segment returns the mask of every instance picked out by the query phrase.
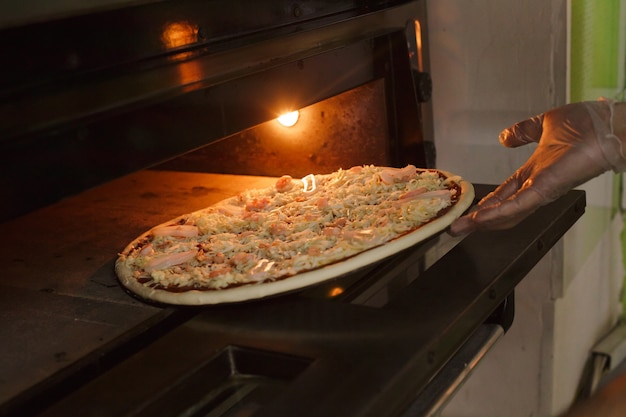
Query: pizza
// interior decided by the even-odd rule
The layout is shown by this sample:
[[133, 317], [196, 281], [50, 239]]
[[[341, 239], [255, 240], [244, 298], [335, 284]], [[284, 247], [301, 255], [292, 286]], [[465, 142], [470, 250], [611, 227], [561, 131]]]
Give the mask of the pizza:
[[119, 255], [115, 265], [116, 274], [122, 285], [141, 298], [162, 303], [182, 305], [204, 305], [246, 301], [304, 288], [339, 276], [383, 259], [433, 236], [447, 227], [469, 207], [475, 197], [472, 185], [457, 175], [435, 169], [419, 169], [412, 165], [400, 168], [365, 165], [295, 179], [287, 175], [278, 178], [273, 186], [246, 191], [204, 209], [183, 215], [153, 228], [130, 242]]

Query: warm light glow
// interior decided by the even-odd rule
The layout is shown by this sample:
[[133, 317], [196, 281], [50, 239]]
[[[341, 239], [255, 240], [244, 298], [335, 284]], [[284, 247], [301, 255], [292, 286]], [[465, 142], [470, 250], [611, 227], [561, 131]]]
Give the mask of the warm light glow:
[[422, 39], [421, 26], [419, 21], [415, 19], [414, 23], [415, 27], [416, 44], [417, 52], [418, 68], [421, 72], [422, 71], [424, 70], [423, 66], [422, 49]]
[[308, 174], [308, 175], [302, 178], [301, 180], [303, 184], [303, 192], [308, 193], [310, 193], [316, 190], [316, 186], [315, 177], [313, 174]]
[[176, 66], [176, 71], [179, 77], [179, 82], [183, 85], [188, 85], [196, 82], [201, 79], [202, 73], [202, 69], [200, 65], [197, 61], [186, 61], [188, 62], [183, 62]]
[[296, 124], [299, 118], [299, 111], [296, 110], [285, 114], [280, 115], [277, 119], [280, 124], [286, 127], [290, 127]]
[[198, 29], [194, 24], [184, 21], [178, 21], [176, 22], [171, 22], [166, 24], [161, 33], [161, 39], [165, 48], [170, 49], [181, 47], [195, 43], [198, 39]]
[[343, 293], [344, 291], [344, 289], [340, 287], [335, 287], [331, 289], [330, 289], [328, 293], [329, 296], [331, 297], [335, 297]]

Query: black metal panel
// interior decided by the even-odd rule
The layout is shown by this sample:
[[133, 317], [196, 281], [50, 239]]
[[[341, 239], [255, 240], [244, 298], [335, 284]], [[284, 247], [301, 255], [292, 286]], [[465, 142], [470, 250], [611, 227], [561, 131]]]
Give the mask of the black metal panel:
[[2, 95], [19, 93], [23, 88], [44, 86], [51, 82], [98, 70], [115, 68], [182, 51], [201, 49], [201, 53], [213, 52], [250, 42], [250, 36], [256, 41], [322, 26], [403, 3], [408, 1], [301, 0], [297, 1], [273, 0], [260, 2], [253, 0], [187, 0], [179, 1], [168, 0], [152, 2], [130, 2], [125, 5], [119, 2], [93, 2], [88, 6], [77, 7], [76, 2], [56, 1], [53, 9], [28, 2], [3, 5], [0, 23], [0, 56], [4, 57], [0, 87]]
[[[297, 62], [303, 59], [341, 48], [359, 40], [372, 39], [381, 34], [404, 30], [406, 23], [416, 18], [425, 19], [424, 3], [418, 2], [374, 13], [360, 8], [362, 14], [351, 17], [340, 14], [331, 14], [332, 20], [310, 20], [316, 30], [305, 30], [300, 26], [279, 37], [273, 30], [286, 27], [279, 22], [234, 44], [224, 40], [218, 50], [199, 48], [193, 51], [173, 50], [147, 61], [141, 55], [147, 47], [136, 37], [125, 38], [121, 47], [137, 49], [129, 59], [104, 59], [107, 63], [103, 69], [98, 64], [83, 71], [70, 71], [61, 79], [54, 78], [42, 84], [42, 79], [57, 70], [45, 66], [53, 65], [63, 54], [51, 46], [38, 51], [39, 45], [59, 33], [74, 32], [65, 26], [39, 31], [29, 26], [18, 28], [22, 32], [14, 39], [11, 31], [0, 32], [0, 47], [20, 46], [16, 51], [6, 51], [1, 54], [9, 58], [3, 67], [0, 82], [7, 81], [0, 89], [0, 141], [44, 131], [57, 130], [75, 122], [92, 120], [99, 116], [117, 114], [175, 97], [187, 92], [227, 82], [285, 64]], [[349, 78], [354, 68], [365, 64], [360, 60], [333, 73], [328, 82], [332, 88], [340, 77]], [[54, 43], [57, 48], [73, 48], [73, 42], [83, 42], [78, 34]], [[30, 54], [43, 69], [38, 73], [31, 74], [29, 60], [21, 58], [19, 54]], [[89, 48], [100, 56], [102, 42], [89, 43]], [[81, 16], [78, 22], [89, 22], [93, 15]], [[329, 87], [318, 84], [314, 87], [322, 93]], [[226, 2], [204, 1], [199, 4], [221, 4]], [[227, 7], [222, 7], [219, 17], [229, 12]], [[180, 37], [185, 38], [185, 29], [180, 29]], [[150, 23], [150, 14], [141, 17]], [[392, 70], [393, 63], [389, 61], [387, 70]], [[300, 107], [312, 102], [300, 102]], [[249, 14], [238, 17], [250, 19]], [[245, 91], [254, 95], [255, 89]], [[303, 85], [301, 74], [297, 80]], [[14, 79], [21, 76], [25, 82]], [[316, 83], [314, 78], [307, 83]], [[54, 58], [45, 56], [53, 53]], [[411, 86], [412, 80], [405, 84]], [[240, 2], [228, 2], [236, 5]]]

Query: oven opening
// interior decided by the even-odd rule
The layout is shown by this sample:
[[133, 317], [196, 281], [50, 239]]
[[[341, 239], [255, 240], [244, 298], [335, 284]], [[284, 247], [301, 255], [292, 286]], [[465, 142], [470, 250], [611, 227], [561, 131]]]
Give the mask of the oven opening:
[[385, 101], [385, 84], [383, 79], [379, 79], [298, 110], [297, 118], [291, 126], [286, 126], [276, 118], [237, 133], [156, 167], [163, 170], [204, 172], [208, 170], [215, 173], [280, 177], [287, 174], [296, 177], [303, 177], [309, 174], [320, 174], [333, 172], [340, 168], [347, 169], [356, 165], [371, 164], [385, 166], [393, 165]]
[[[273, 64], [256, 71], [237, 73], [232, 79], [214, 70], [233, 64], [230, 60], [246, 60], [249, 52], [239, 50], [207, 57], [191, 57], [149, 70], [161, 84], [159, 94], [142, 95], [127, 85], [143, 86], [146, 81], [121, 78], [112, 81], [95, 77], [58, 100], [81, 103], [80, 111], [73, 113], [65, 101], [43, 100], [33, 91], [32, 108], [24, 108], [20, 114], [47, 114], [37, 107], [46, 105], [61, 113], [51, 119], [17, 118], [12, 124], [29, 126], [29, 131], [19, 131], [11, 125], [7, 130], [14, 150], [1, 158], [3, 170], [18, 180], [5, 184], [14, 206], [0, 208], [0, 218], [8, 219], [92, 187], [144, 169], [248, 175], [277, 176], [283, 175], [302, 176], [312, 173], [324, 173], [361, 164], [404, 166], [409, 163], [422, 167], [434, 166], [431, 111], [428, 101], [429, 84], [419, 81], [427, 75], [418, 36], [395, 30], [381, 35], [360, 38], [340, 46], [331, 44], [324, 49]], [[293, 110], [299, 110], [299, 118], [293, 126], [283, 126], [275, 118]], [[112, 84], [121, 97], [116, 103], [105, 103]], [[410, 30], [417, 30], [411, 20]]]
[[[411, 146], [420, 147], [419, 136], [413, 137], [414, 143], [408, 148], [394, 137], [390, 122], [386, 80], [379, 78], [308, 106], [298, 109], [289, 123], [281, 122], [278, 117], [233, 134], [153, 167], [151, 171], [166, 175], [178, 175], [185, 172], [206, 174], [204, 187], [210, 190], [219, 187], [211, 183], [231, 183], [235, 176], [269, 186], [281, 175], [303, 178], [310, 174], [322, 174], [359, 165], [401, 166], [397, 156], [401, 152], [408, 162], [420, 166], [420, 152], [411, 153]], [[304, 297], [321, 298], [379, 308], [384, 306], [460, 240], [442, 233], [392, 258], [375, 263], [304, 291]]]

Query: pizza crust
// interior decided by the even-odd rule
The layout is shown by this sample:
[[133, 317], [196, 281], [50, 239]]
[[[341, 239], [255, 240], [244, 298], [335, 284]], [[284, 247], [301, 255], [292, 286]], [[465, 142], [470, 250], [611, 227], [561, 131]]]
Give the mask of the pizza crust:
[[[421, 242], [445, 230], [454, 220], [462, 215], [471, 205], [474, 199], [474, 189], [472, 184], [462, 179], [455, 181], [461, 187], [461, 193], [457, 202], [446, 210], [443, 215], [421, 226], [417, 229], [379, 246], [369, 249], [337, 262], [275, 281], [254, 283], [218, 290], [191, 290], [176, 292], [150, 287], [139, 282], [133, 275], [133, 271], [124, 261], [124, 254], [119, 257], [115, 265], [115, 271], [121, 284], [131, 292], [144, 299], [166, 304], [183, 305], [205, 305], [240, 302], [258, 299], [299, 290], [333, 279], [389, 257]], [[121, 253], [126, 254], [135, 246], [149, 237], [151, 231], [147, 231], [132, 241]], [[186, 214], [157, 226], [150, 230], [186, 219], [190, 214]], [[435, 170], [447, 177], [459, 177], [447, 171]]]

